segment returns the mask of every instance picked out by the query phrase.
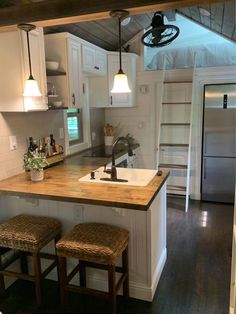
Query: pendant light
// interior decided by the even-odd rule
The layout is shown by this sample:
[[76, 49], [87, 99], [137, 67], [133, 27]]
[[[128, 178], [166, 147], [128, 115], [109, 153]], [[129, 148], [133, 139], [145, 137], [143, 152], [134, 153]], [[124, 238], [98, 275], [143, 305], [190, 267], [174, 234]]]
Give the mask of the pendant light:
[[25, 97], [29, 97], [42, 96], [42, 95], [39, 89], [37, 81], [34, 78], [32, 74], [31, 58], [29, 40], [29, 33], [30, 31], [35, 29], [36, 27], [35, 25], [29, 24], [17, 24], [18, 28], [26, 32], [27, 40], [28, 57], [29, 61], [29, 67], [30, 73], [29, 77], [26, 81], [25, 83], [23, 96]]
[[126, 18], [129, 14], [129, 12], [124, 10], [116, 10], [110, 12], [110, 16], [114, 18], [118, 18], [119, 30], [119, 70], [117, 74], [115, 75], [114, 80], [113, 89], [112, 87], [111, 93], [130, 93], [131, 91], [128, 84], [128, 80], [127, 75], [123, 72], [122, 68], [122, 64], [121, 39], [121, 24], [122, 20]]

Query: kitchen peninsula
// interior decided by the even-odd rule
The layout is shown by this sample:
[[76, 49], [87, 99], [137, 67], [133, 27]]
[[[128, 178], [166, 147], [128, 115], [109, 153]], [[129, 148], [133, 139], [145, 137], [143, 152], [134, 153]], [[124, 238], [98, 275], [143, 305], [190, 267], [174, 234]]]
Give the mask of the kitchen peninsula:
[[[104, 164], [104, 158], [85, 158], [79, 154], [68, 158], [61, 164], [45, 170], [45, 180], [35, 183], [30, 181], [29, 173], [23, 173], [0, 182], [0, 196], [1, 221], [19, 213], [26, 213], [57, 217], [61, 220], [65, 231], [71, 228], [75, 224], [88, 221], [108, 223], [123, 227], [130, 231], [130, 258], [129, 262], [130, 270], [130, 291], [131, 297], [151, 301], [153, 297], [163, 268], [166, 260], [166, 180], [169, 172], [163, 172], [161, 176], [155, 176], [147, 186], [118, 185], [101, 183], [79, 182], [80, 178]], [[88, 283], [97, 288], [106, 289], [104, 274], [92, 271], [88, 273]]]

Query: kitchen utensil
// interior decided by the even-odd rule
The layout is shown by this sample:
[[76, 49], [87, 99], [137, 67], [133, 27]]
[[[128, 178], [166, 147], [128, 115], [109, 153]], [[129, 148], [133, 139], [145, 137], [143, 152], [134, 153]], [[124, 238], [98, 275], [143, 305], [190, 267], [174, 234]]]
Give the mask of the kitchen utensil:
[[116, 129], [118, 128], [114, 127], [108, 123], [104, 126], [104, 135], [107, 136], [114, 136], [116, 133]]
[[46, 61], [46, 68], [50, 70], [58, 70], [59, 66], [59, 63], [55, 61]]

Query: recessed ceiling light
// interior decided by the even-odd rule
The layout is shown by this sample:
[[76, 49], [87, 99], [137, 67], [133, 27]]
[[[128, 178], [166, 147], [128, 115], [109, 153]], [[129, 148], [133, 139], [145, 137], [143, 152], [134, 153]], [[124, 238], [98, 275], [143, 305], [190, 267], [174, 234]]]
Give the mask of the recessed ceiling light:
[[127, 17], [125, 18], [121, 21], [121, 25], [124, 26], [126, 26], [130, 23], [131, 17]]
[[201, 15], [206, 16], [210, 16], [211, 14], [207, 9], [200, 7], [199, 10]]

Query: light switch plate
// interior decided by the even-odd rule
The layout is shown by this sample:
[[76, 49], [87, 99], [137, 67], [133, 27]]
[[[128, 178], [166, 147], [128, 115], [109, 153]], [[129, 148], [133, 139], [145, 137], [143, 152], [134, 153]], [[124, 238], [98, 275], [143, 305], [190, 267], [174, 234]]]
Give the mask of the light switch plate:
[[78, 221], [76, 222], [80, 221], [80, 222], [84, 220], [84, 206], [82, 205], [74, 205], [73, 214], [74, 221]]
[[60, 139], [64, 139], [64, 129], [63, 128], [59, 128], [59, 137]]

